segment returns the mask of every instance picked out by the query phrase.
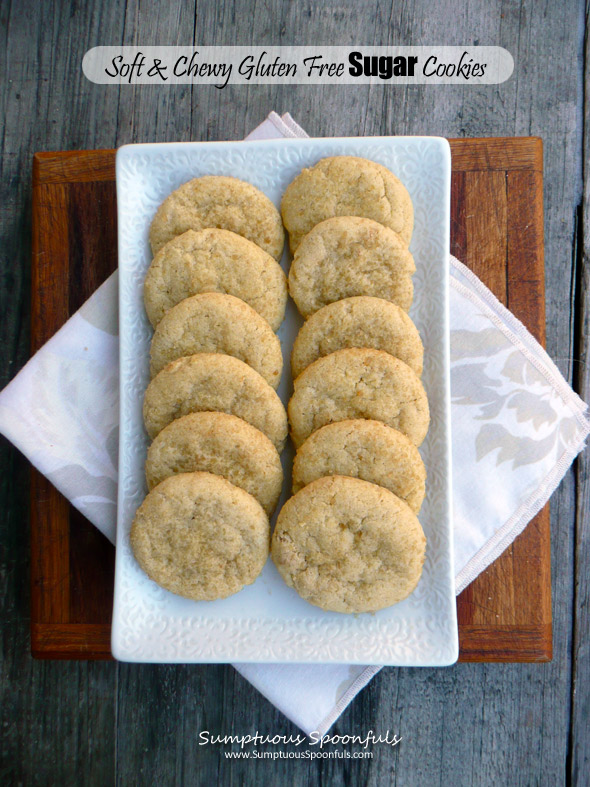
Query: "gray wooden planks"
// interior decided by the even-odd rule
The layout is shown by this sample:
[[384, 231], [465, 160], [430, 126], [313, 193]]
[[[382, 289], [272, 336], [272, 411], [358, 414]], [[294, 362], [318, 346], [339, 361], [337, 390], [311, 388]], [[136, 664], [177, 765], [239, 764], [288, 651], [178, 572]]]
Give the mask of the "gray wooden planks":
[[[574, 589], [572, 631], [572, 659], [573, 663], [572, 698], [568, 768], [574, 784], [583, 784], [590, 772], [590, 692], [588, 688], [588, 677], [590, 673], [590, 584], [588, 574], [590, 562], [590, 463], [587, 451], [578, 458], [575, 476], [577, 497], [576, 508], [574, 566]], [[585, 87], [585, 99], [583, 109], [583, 134], [581, 140], [583, 191], [582, 205], [578, 217], [578, 235], [573, 251], [576, 273], [574, 296], [574, 366], [573, 373], [576, 387], [585, 401], [590, 401], [590, 102], [590, 43], [586, 37], [584, 41], [583, 66], [583, 76]], [[584, 20], [587, 26], [590, 15], [590, 3], [586, 2]]]
[[[3, 252], [0, 305], [5, 327], [0, 348], [0, 381], [7, 382], [28, 357], [29, 220], [31, 157], [35, 150], [110, 147], [134, 141], [241, 138], [271, 110], [288, 111], [313, 135], [426, 133], [456, 136], [539, 134], [545, 142], [546, 258], [548, 350], [566, 376], [589, 396], [588, 366], [571, 362], [576, 353], [587, 365], [589, 194], [587, 182], [578, 239], [574, 220], [581, 193], [581, 166], [590, 153], [586, 122], [584, 157], [581, 148], [581, 78], [576, 57], [580, 55], [583, 2], [487, 2], [391, 3], [247, 1], [174, 4], [139, 2], [37, 4], [30, 1], [2, 6], [2, 57], [6, 66], [0, 108], [6, 120], [2, 137], [0, 225]], [[555, 495], [552, 504], [555, 661], [546, 665], [462, 665], [446, 670], [384, 670], [351, 705], [333, 729], [341, 733], [391, 729], [405, 738], [398, 748], [377, 746], [372, 760], [228, 761], [221, 747], [197, 746], [198, 731], [295, 733], [296, 729], [229, 666], [168, 666], [33, 662], [28, 653], [27, 524], [27, 465], [4, 441], [0, 450], [1, 559], [0, 586], [4, 600], [0, 636], [3, 664], [0, 674], [3, 745], [0, 775], [4, 783], [119, 784], [357, 783], [370, 784], [560, 784], [570, 772], [573, 783], [583, 784], [588, 772], [589, 719], [588, 662], [588, 459], [581, 459]], [[224, 44], [317, 43], [472, 43], [476, 41], [505, 45], [515, 56], [516, 72], [506, 85], [483, 87], [347, 87], [265, 86], [217, 88], [94, 86], [81, 73], [81, 57], [90, 46], [111, 43]]]

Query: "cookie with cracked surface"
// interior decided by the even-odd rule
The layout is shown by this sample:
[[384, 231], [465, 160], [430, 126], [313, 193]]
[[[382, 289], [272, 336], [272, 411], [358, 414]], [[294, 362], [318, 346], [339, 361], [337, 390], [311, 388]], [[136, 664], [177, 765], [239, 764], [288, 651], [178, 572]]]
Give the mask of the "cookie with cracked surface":
[[425, 493], [426, 470], [418, 450], [410, 440], [400, 432], [380, 422], [372, 420], [357, 419], [336, 422], [325, 426], [312, 433], [297, 451], [293, 464], [293, 494], [318, 478], [336, 475], [354, 477], [384, 487], [406, 502], [415, 514], [419, 512]]
[[156, 328], [151, 344], [150, 356], [151, 360], [150, 366], [151, 376], [155, 375], [170, 362], [178, 358], [199, 353], [221, 353], [238, 358], [254, 368], [275, 390], [279, 384], [283, 362], [280, 341], [267, 322], [247, 304], [234, 296], [217, 293], [204, 293], [185, 299], [168, 311]]
[[395, 232], [374, 221], [364, 218], [346, 216], [329, 219], [315, 226], [303, 239], [295, 252], [289, 274], [289, 291], [301, 314], [306, 318], [327, 304], [352, 296], [374, 296], [390, 301], [408, 312], [413, 300], [413, 290], [412, 275], [416, 269], [413, 257]]
[[421, 525], [409, 506], [388, 490], [363, 480], [339, 476], [333, 476], [313, 481], [285, 503], [278, 517], [271, 544], [272, 558], [285, 582], [310, 603], [326, 610], [347, 613], [373, 612], [400, 602], [412, 593], [419, 581], [424, 563], [426, 541]]
[[282, 489], [283, 475], [279, 454], [270, 440], [260, 431], [242, 419], [226, 413], [212, 412], [199, 412], [186, 415], [173, 421], [160, 432], [149, 447], [146, 462], [146, 477], [148, 489], [152, 489], [166, 478], [181, 473], [200, 471], [209, 472], [223, 477], [231, 483], [252, 495], [262, 506], [269, 516], [274, 510]]
[[368, 159], [350, 156], [337, 156], [322, 159], [313, 166], [303, 170], [288, 186], [282, 199], [281, 210], [284, 224], [288, 231], [291, 251], [295, 252], [304, 236], [318, 223], [335, 216], [359, 216], [374, 220], [398, 233], [407, 247], [413, 231], [414, 215], [412, 202], [406, 187], [388, 168]]
[[227, 176], [208, 175], [187, 181], [167, 197], [158, 209], [150, 227], [149, 239], [153, 254], [157, 253], [166, 242], [190, 229], [221, 228], [237, 233], [254, 242], [278, 261], [281, 257], [284, 244], [284, 232], [279, 212], [269, 198], [261, 191], [248, 182]]
[[247, 303], [270, 324], [271, 328], [276, 331], [284, 318], [287, 299], [287, 282], [285, 274], [275, 259], [254, 243], [228, 230], [211, 228], [199, 231], [189, 230], [166, 243], [156, 254], [147, 272], [144, 283], [144, 303], [148, 317], [154, 328], [167, 311], [185, 298], [205, 292], [216, 292], [234, 295]]
[[252, 584], [261, 572], [269, 553], [269, 520], [262, 507], [251, 495], [220, 477], [209, 473], [195, 472], [168, 477], [150, 492], [137, 511], [132, 525], [130, 537], [132, 549], [139, 564], [149, 577], [167, 590], [193, 600], [215, 600], [235, 594], [246, 585]]
[[294, 382], [294, 392], [289, 402], [288, 411], [292, 438], [296, 447], [300, 446], [312, 432], [329, 423], [356, 418], [362, 418], [380, 421], [402, 432], [417, 446], [421, 444], [427, 432], [429, 423], [429, 408], [426, 393], [420, 379], [409, 366], [384, 351], [371, 349], [350, 348], [336, 351], [312, 363]]
[[209, 411], [229, 413], [243, 419], [264, 433], [271, 441], [280, 453], [283, 449], [287, 434], [287, 419], [285, 409], [276, 392], [258, 373], [241, 360], [228, 355], [201, 353], [172, 361], [153, 378], [146, 389], [143, 407], [144, 422], [148, 435], [153, 439], [161, 430], [175, 419], [193, 412]]
[[385, 351], [407, 364], [420, 376], [423, 368], [423, 345], [418, 330], [406, 312], [394, 304], [381, 298], [365, 296], [358, 296], [337, 301], [323, 307], [309, 317], [299, 331], [294, 344], [291, 357], [292, 374], [294, 378], [317, 359], [337, 350], [352, 347], [366, 347]]

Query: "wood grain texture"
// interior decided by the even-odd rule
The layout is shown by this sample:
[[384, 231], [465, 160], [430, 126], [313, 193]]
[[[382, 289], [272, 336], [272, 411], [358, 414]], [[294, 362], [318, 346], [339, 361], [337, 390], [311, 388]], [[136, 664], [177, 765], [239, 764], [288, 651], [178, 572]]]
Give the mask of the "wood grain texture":
[[[393, 2], [329, 0], [323, 3], [240, 0], [202, 0], [178, 4], [131, 0], [41, 3], [25, 0], [1, 8], [0, 51], [7, 76], [0, 90], [0, 109], [5, 120], [0, 143], [0, 230], [2, 241], [0, 382], [7, 383], [29, 356], [31, 230], [31, 159], [35, 151], [113, 148], [129, 142], [242, 138], [272, 109], [291, 112], [311, 135], [434, 134], [449, 137], [540, 136], [544, 143], [546, 325], [548, 352], [568, 379], [588, 396], [587, 365], [587, 250], [581, 266], [582, 223], [588, 226], [588, 187], [582, 208], [582, 166], [590, 151], [581, 147], [582, 129], [589, 126], [582, 88], [585, 0], [503, 2], [491, 0]], [[227, 761], [227, 746], [196, 746], [196, 731], [296, 734], [297, 730], [230, 667], [163, 667], [105, 662], [37, 661], [30, 658], [28, 464], [3, 440], [0, 446], [0, 586], [2, 590], [0, 697], [0, 772], [5, 783], [46, 784], [256, 784], [477, 785], [586, 785], [588, 745], [588, 463], [582, 457], [553, 496], [551, 510], [554, 659], [548, 664], [460, 664], [448, 670], [383, 670], [347, 709], [332, 730], [341, 734], [391, 729], [404, 737], [399, 747], [376, 745], [371, 760]], [[100, 86], [86, 82], [79, 63], [92, 45], [124, 43], [263, 44], [461, 44], [492, 43], [507, 47], [516, 61], [514, 75], [500, 86], [264, 86], [216, 88]]]
[[31, 623], [31, 645], [33, 657], [49, 659], [110, 659], [110, 623], [86, 623], [73, 622], [59, 623]]
[[33, 164], [33, 186], [35, 187], [41, 184], [58, 184], [80, 182], [90, 182], [113, 181], [115, 177], [115, 171], [114, 150], [99, 150], [97, 151], [79, 151], [39, 152], [35, 154]]
[[502, 173], [508, 170], [542, 173], [543, 167], [542, 145], [540, 138], [537, 145], [531, 145], [531, 137], [512, 138], [510, 148], [506, 149], [503, 138], [481, 138], [481, 144], [475, 149], [469, 145], [469, 140], [454, 139], [453, 158], [453, 168], [455, 172], [470, 172], [495, 171]]
[[[453, 142], [453, 206], [462, 205], [457, 216], [453, 213], [451, 242], [453, 254], [466, 263], [503, 303], [508, 306], [543, 344], [545, 336], [542, 170], [521, 168], [523, 158], [536, 163], [542, 162], [542, 141], [530, 138], [527, 146], [522, 139], [515, 142], [513, 171], [511, 154], [513, 142], [494, 140], [491, 153], [487, 153], [489, 140], [478, 140], [474, 148], [473, 161], [482, 162], [483, 170], [478, 172], [468, 161], [466, 139], [460, 145], [462, 170], [455, 172], [455, 146]], [[550, 525], [549, 508], [545, 507], [508, 549], [461, 594], [458, 600], [458, 618], [460, 625], [460, 657], [462, 661], [546, 661], [552, 658], [552, 645], [550, 575]], [[485, 166], [497, 150], [502, 150], [503, 162], [509, 166], [505, 172]], [[519, 658], [514, 655], [519, 650], [507, 631], [511, 625], [515, 641], [519, 639], [523, 650]], [[498, 646], [494, 649], [492, 642], [496, 633]]]
[[[114, 151], [97, 153], [36, 154], [33, 164], [33, 211], [31, 344], [33, 352], [50, 338], [73, 312], [77, 310], [115, 268], [117, 260], [116, 207], [114, 196]], [[34, 467], [31, 472], [31, 650], [34, 655], [49, 658], [110, 658], [110, 649], [106, 646], [104, 623], [111, 620], [114, 549]], [[110, 172], [110, 179], [105, 181], [104, 172]]]
[[[584, 784], [590, 772], [590, 691], [587, 684], [590, 671], [590, 581], [588, 568], [590, 564], [590, 458], [587, 450], [579, 456], [576, 465], [576, 509], [574, 563], [574, 599], [572, 617], [572, 670], [570, 736], [568, 771], [571, 775], [572, 784]], [[578, 212], [578, 231], [572, 254], [575, 268], [574, 291], [574, 354], [576, 365], [573, 371], [575, 387], [586, 402], [590, 402], [590, 40], [587, 34], [584, 43], [584, 82], [585, 86], [583, 114], [584, 119], [582, 145], [583, 191], [581, 208]], [[586, 1], [584, 17], [587, 31], [590, 18], [590, 2]]]

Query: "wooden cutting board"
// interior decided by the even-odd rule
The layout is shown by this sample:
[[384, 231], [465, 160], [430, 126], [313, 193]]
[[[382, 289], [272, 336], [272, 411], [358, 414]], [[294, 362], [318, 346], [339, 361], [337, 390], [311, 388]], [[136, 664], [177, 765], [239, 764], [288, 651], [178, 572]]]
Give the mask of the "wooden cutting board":
[[[545, 341], [542, 176], [542, 142], [537, 138], [452, 139], [452, 207], [451, 252], [469, 266], [543, 345]], [[114, 150], [39, 153], [34, 156], [33, 180], [32, 352], [44, 344], [117, 266], [117, 243]], [[32, 654], [39, 658], [109, 659], [115, 548], [33, 468], [31, 486], [32, 603], [31, 628]], [[550, 661], [552, 653], [549, 510], [545, 507], [508, 550], [457, 598], [461, 661]]]

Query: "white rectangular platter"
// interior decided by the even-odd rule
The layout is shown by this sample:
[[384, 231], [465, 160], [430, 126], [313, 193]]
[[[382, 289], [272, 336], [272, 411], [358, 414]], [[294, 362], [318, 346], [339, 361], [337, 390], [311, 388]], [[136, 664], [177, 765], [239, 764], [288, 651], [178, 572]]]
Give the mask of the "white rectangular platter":
[[[430, 137], [385, 137], [377, 138], [288, 139], [243, 142], [210, 142], [128, 145], [118, 151], [116, 161], [119, 255], [120, 359], [120, 436], [118, 522], [112, 648], [115, 658], [135, 662], [328, 662], [417, 666], [443, 666], [457, 661], [458, 643], [452, 548], [448, 320], [448, 269], [450, 214], [450, 149], [445, 139]], [[148, 578], [138, 566], [130, 549], [129, 534], [134, 514], [146, 494], [144, 466], [148, 441], [142, 422], [142, 398], [148, 382], [149, 348], [152, 331], [142, 306], [143, 279], [151, 260], [147, 231], [158, 206], [169, 193], [191, 178], [208, 174], [231, 175], [258, 186], [278, 207], [284, 190], [301, 169], [333, 155], [353, 155], [372, 159], [391, 169], [408, 188], [415, 208], [415, 227], [410, 247], [418, 267], [414, 278], [415, 298], [411, 313], [425, 344], [424, 382], [431, 409], [431, 427], [421, 450], [428, 474], [426, 497], [419, 517], [428, 540], [423, 574], [415, 592], [404, 602], [374, 614], [350, 615], [326, 612], [307, 603], [285, 585], [270, 559], [256, 582], [230, 598], [211, 602], [194, 602], [165, 591]], [[292, 302], [279, 332], [285, 363], [279, 394], [286, 405], [291, 392], [290, 353], [301, 320]], [[290, 490], [291, 447], [284, 452], [285, 483], [279, 509]], [[286, 250], [282, 262], [286, 273], [291, 260]]]

